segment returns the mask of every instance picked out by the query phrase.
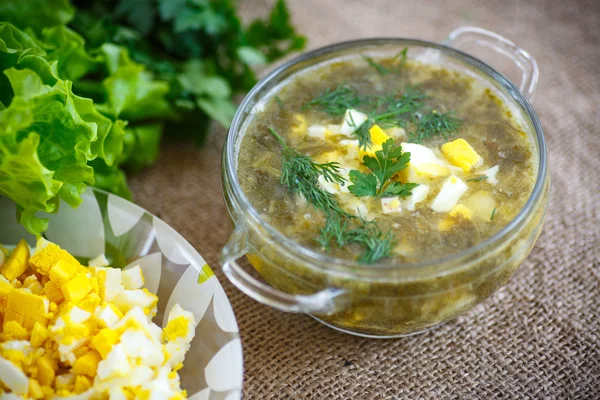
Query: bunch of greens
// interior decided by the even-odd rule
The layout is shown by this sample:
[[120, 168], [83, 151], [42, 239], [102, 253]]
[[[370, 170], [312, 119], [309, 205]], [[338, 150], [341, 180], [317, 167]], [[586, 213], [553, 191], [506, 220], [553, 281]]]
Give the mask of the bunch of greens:
[[55, 212], [61, 199], [71, 206], [77, 206], [87, 185], [93, 185], [130, 198], [123, 169], [136, 170], [155, 162], [162, 133], [176, 131], [200, 143], [212, 119], [226, 126], [235, 111], [231, 96], [250, 87], [255, 81], [251, 66], [278, 58], [303, 47], [304, 41], [289, 24], [289, 15], [283, 0], [277, 3], [268, 21], [254, 21], [246, 30], [238, 18], [234, 2], [229, 0], [127, 0], [80, 3], [77, 9], [66, 0], [7, 0], [0, 3], [0, 195], [9, 197], [17, 203], [21, 222], [31, 233], [39, 234], [47, 228], [47, 220], [35, 215], [39, 212]]

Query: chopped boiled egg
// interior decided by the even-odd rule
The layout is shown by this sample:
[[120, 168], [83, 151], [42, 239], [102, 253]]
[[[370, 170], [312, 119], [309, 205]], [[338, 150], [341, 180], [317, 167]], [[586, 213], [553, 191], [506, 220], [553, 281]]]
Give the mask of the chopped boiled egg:
[[88, 264], [89, 266], [98, 267], [105, 267], [109, 265], [109, 263], [104, 254], [100, 254], [100, 255], [96, 257], [89, 260]]
[[351, 136], [361, 125], [367, 121], [368, 117], [367, 115], [359, 111], [352, 109], [348, 109], [345, 113], [342, 125], [341, 124], [340, 132], [342, 135]]
[[425, 184], [420, 184], [411, 190], [411, 195], [403, 199], [402, 203], [405, 208], [410, 211], [414, 211], [416, 208], [416, 204], [421, 202], [425, 200], [429, 194], [430, 190], [429, 186]]
[[404, 129], [398, 126], [394, 126], [394, 127], [384, 129], [385, 132], [388, 136], [397, 140], [403, 141], [407, 139], [407, 135]]
[[375, 146], [380, 146], [386, 141], [390, 138], [382, 128], [377, 125], [373, 125], [369, 130], [371, 143], [372, 142]]
[[468, 189], [466, 183], [456, 176], [452, 175], [445, 180], [440, 191], [435, 198], [431, 205], [432, 209], [437, 212], [448, 212], [457, 204], [461, 197]]
[[450, 170], [444, 161], [440, 159], [435, 155], [434, 151], [422, 145], [411, 143], [402, 143], [402, 151], [410, 153], [410, 161], [405, 169], [400, 172], [400, 176], [404, 182], [415, 182], [419, 183], [426, 182], [435, 178], [445, 177], [450, 174]]
[[490, 220], [492, 213], [497, 206], [497, 202], [493, 197], [488, 191], [481, 190], [466, 198], [465, 203], [474, 213], [476, 215], [486, 220]]
[[327, 130], [330, 135], [340, 135], [341, 133], [341, 125], [338, 125], [331, 124], [327, 125]]
[[490, 168], [480, 173], [483, 175], [487, 176], [487, 181], [491, 184], [495, 185], [498, 183], [497, 174], [499, 171], [499, 166], [497, 165], [495, 166]]
[[323, 125], [312, 125], [308, 127], [308, 136], [311, 137], [320, 139], [325, 140], [327, 132], [327, 128]]
[[382, 211], [386, 214], [397, 213], [401, 213], [402, 211], [402, 202], [399, 197], [391, 197], [389, 198], [383, 198], [381, 199], [381, 203]]
[[473, 213], [469, 208], [462, 204], [457, 204], [451, 209], [446, 217], [439, 222], [437, 227], [439, 231], [446, 232], [451, 230], [457, 223], [461, 218], [467, 220], [471, 220]]
[[144, 284], [144, 280], [141, 268], [139, 265], [137, 265], [126, 269], [122, 271], [122, 278], [125, 289], [137, 289], [141, 288]]
[[[0, 250], [11, 263], [0, 270], [0, 321], [2, 328], [0, 335], [0, 398], [66, 399], [81, 400], [100, 398], [130, 398], [165, 399], [163, 387], [168, 387], [169, 399], [184, 399], [187, 395], [181, 389], [178, 373], [195, 333], [195, 320], [193, 314], [184, 310], [177, 304], [170, 310], [168, 323], [164, 331], [150, 320], [156, 312], [157, 297], [143, 288], [144, 280], [141, 268], [137, 265], [123, 271], [108, 267], [104, 255], [91, 259], [89, 268], [84, 267], [74, 258], [55, 244], [40, 239], [33, 255], [29, 256], [29, 249], [24, 241], [6, 254]], [[19, 271], [18, 279], [12, 277]]]
[[339, 143], [340, 146], [346, 150], [346, 158], [349, 160], [358, 160], [359, 158], [359, 141], [357, 140], [351, 140], [345, 139], [347, 140], [341, 140]]
[[441, 151], [451, 164], [461, 168], [465, 172], [469, 172], [483, 164], [483, 158], [478, 154], [476, 152], [466, 140], [462, 139], [457, 139], [453, 141], [446, 143], [441, 147]]

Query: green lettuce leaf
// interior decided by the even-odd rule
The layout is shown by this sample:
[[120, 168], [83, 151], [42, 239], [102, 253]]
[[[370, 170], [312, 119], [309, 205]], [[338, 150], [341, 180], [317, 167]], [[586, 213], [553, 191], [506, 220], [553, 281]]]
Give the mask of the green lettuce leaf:
[[33, 233], [40, 233], [46, 226], [46, 220], [35, 217], [36, 212], [54, 212], [59, 198], [73, 207], [81, 203], [81, 195], [88, 185], [94, 183], [94, 168], [87, 163], [98, 158], [108, 165], [115, 165], [123, 150], [124, 122], [114, 123], [95, 109], [92, 100], [73, 95], [71, 82], [58, 79], [54, 85], [46, 85], [34, 70], [9, 68], [3, 72], [10, 83], [14, 95], [9, 105], [0, 114], [0, 193], [12, 199], [21, 207], [21, 223]]
[[126, 49], [120, 46], [105, 43], [101, 48], [109, 74], [109, 76], [102, 82], [107, 95], [107, 100], [114, 116], [133, 121], [141, 120], [147, 118], [162, 118], [173, 117], [174, 113], [171, 106], [167, 101], [165, 97], [169, 91], [169, 86], [167, 82], [154, 80], [153, 75], [140, 64], [131, 60]]

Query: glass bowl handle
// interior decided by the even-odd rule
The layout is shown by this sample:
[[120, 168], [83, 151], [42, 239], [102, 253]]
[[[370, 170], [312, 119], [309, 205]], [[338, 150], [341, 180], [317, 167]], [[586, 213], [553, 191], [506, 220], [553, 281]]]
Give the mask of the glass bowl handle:
[[448, 46], [463, 50], [477, 46], [489, 48], [513, 61], [517, 67], [521, 72], [521, 81], [519, 85], [519, 89], [529, 100], [533, 100], [539, 76], [539, 72], [537, 63], [531, 55], [511, 41], [493, 32], [478, 27], [468, 26], [464, 26], [456, 29], [450, 33], [443, 43]]
[[238, 264], [237, 260], [248, 253], [246, 233], [242, 227], [237, 227], [221, 252], [220, 261], [223, 271], [231, 283], [248, 296], [259, 302], [277, 309], [287, 312], [314, 314], [329, 314], [339, 311], [346, 306], [346, 292], [340, 289], [325, 289], [316, 293], [307, 295], [296, 295], [283, 292], [268, 285], [253, 277]]

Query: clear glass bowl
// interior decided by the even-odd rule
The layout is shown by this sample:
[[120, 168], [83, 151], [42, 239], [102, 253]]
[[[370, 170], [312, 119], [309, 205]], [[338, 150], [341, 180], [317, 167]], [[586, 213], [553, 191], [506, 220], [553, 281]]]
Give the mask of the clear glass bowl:
[[[183, 368], [179, 372], [183, 389], [194, 399], [218, 399], [241, 400], [243, 373], [243, 357], [236, 319], [228, 299], [217, 278], [202, 257], [182, 236], [164, 222], [133, 203], [98, 189], [89, 188], [82, 196], [83, 202], [75, 209], [62, 202], [56, 214], [47, 215], [51, 222], [44, 236], [68, 251], [83, 263], [102, 253], [106, 254], [111, 266], [121, 268], [139, 264], [145, 274], [145, 288], [158, 296], [158, 312], [154, 319], [155, 324], [165, 327], [169, 309], [176, 303], [193, 313], [197, 322], [196, 334], [186, 355]], [[25, 238], [30, 246], [35, 246], [36, 238], [30, 234], [18, 223], [16, 205], [10, 199], [0, 197], [0, 244], [15, 245], [20, 239]]]
[[[229, 131], [222, 158], [222, 173], [224, 197], [236, 229], [221, 253], [221, 264], [229, 280], [246, 294], [258, 301], [284, 311], [308, 313], [329, 326], [345, 332], [368, 337], [395, 337], [413, 334], [429, 329], [453, 318], [489, 297], [507, 281], [530, 252], [540, 232], [549, 201], [550, 183], [545, 142], [540, 122], [528, 100], [534, 93], [538, 75], [536, 63], [528, 54], [504, 38], [479, 28], [465, 27], [452, 32], [444, 45], [418, 40], [394, 38], [360, 40], [342, 43], [315, 50], [302, 55], [275, 70], [257, 84], [244, 100], [235, 117]], [[537, 160], [537, 179], [530, 198], [519, 214], [499, 232], [473, 247], [440, 259], [410, 264], [384, 263], [366, 266], [352, 261], [337, 259], [300, 246], [265, 222], [243, 194], [237, 175], [237, 157], [241, 141], [257, 107], [296, 74], [317, 64], [362, 53], [369, 55], [393, 55], [406, 46], [409, 57], [468, 74], [489, 88], [504, 101], [530, 137]], [[485, 63], [455, 48], [466, 46], [472, 49], [493, 51], [513, 63], [521, 76], [520, 89]], [[262, 279], [257, 279], [236, 261], [245, 255]]]

